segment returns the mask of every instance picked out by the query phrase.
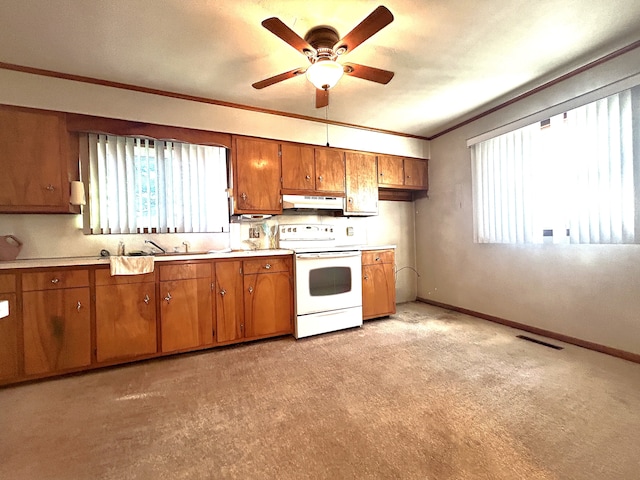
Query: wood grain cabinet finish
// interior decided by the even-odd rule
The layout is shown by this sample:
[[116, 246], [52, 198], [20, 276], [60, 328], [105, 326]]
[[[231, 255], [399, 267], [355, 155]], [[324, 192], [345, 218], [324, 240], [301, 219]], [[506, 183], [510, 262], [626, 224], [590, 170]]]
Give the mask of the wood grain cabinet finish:
[[388, 188], [412, 190], [428, 190], [428, 161], [423, 159], [407, 158], [385, 155], [378, 155], [378, 186], [382, 188]]
[[16, 287], [16, 276], [12, 274], [0, 275], [0, 301], [7, 301], [9, 306], [9, 316], [0, 319], [0, 380], [10, 380], [18, 377], [20, 364], [19, 333]]
[[213, 323], [212, 291], [214, 287], [212, 280], [212, 264], [208, 262], [161, 266], [159, 270], [160, 278], [160, 314], [161, 352], [170, 352], [190, 349], [212, 344], [214, 336]]
[[316, 191], [326, 194], [333, 194], [337, 196], [344, 196], [345, 190], [345, 167], [344, 152], [340, 150], [327, 148], [314, 148], [315, 165]]
[[96, 285], [95, 289], [96, 357], [98, 362], [104, 362], [128, 359], [156, 353], [157, 349], [157, 339], [155, 279], [154, 274], [111, 276], [108, 269], [98, 269], [95, 273]]
[[292, 274], [292, 259], [288, 258], [266, 258], [244, 261], [244, 296], [245, 334], [246, 338], [256, 338], [293, 333]]
[[378, 210], [378, 190], [377, 177], [376, 156], [367, 154], [352, 152], [345, 152], [346, 170], [346, 195], [345, 214], [377, 214]]
[[282, 143], [281, 148], [282, 176], [282, 192], [286, 194], [311, 194], [345, 196], [345, 168], [344, 151], [326, 148], [315, 148], [310, 146]]
[[362, 266], [363, 318], [365, 320], [389, 315], [396, 312], [395, 273], [395, 253], [393, 249], [385, 250], [371, 250], [362, 252]]
[[0, 178], [0, 212], [43, 213], [78, 213], [77, 207], [69, 206], [70, 180], [78, 179], [78, 136], [67, 132], [64, 113], [0, 105], [0, 168], [4, 173]]
[[23, 291], [23, 310], [24, 371], [27, 376], [61, 371], [89, 366], [91, 362], [90, 289], [86, 287]]
[[243, 286], [242, 261], [215, 262], [215, 286], [214, 291], [216, 299], [216, 339], [217, 343], [229, 343], [241, 340], [244, 336], [244, 317]]
[[280, 188], [281, 168], [279, 153], [279, 146], [278, 142], [241, 137], [233, 137], [233, 170], [234, 185], [233, 189], [234, 201], [234, 213], [246, 213], [277, 214], [282, 212], [282, 208]]

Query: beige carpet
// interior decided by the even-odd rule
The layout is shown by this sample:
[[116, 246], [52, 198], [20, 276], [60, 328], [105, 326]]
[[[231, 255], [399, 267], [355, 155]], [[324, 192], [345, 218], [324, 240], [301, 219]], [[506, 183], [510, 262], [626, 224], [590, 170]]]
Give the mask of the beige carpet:
[[405, 303], [394, 317], [365, 323], [365, 327], [301, 340], [286, 338], [142, 363], [0, 390], [0, 479], [360, 479], [638, 479], [640, 474], [640, 365], [568, 345], [559, 351], [515, 338], [519, 331], [427, 305]]

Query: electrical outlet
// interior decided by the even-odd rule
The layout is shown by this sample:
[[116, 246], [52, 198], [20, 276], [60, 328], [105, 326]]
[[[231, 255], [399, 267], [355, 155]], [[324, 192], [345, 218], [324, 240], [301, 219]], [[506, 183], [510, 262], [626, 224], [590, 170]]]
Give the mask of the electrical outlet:
[[255, 239], [260, 238], [260, 231], [258, 227], [250, 227], [249, 230], [249, 238], [251, 239]]

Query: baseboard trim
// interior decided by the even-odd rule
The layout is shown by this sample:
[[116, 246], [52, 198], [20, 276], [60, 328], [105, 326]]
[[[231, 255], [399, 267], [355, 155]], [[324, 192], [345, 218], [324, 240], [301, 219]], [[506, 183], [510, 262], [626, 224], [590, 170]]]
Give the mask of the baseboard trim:
[[543, 329], [523, 324], [502, 318], [447, 304], [419, 297], [416, 301], [465, 314], [511, 327], [549, 338], [592, 350], [636, 363], [640, 363], [640, 355], [622, 350], [617, 349], [592, 342], [583, 340]]

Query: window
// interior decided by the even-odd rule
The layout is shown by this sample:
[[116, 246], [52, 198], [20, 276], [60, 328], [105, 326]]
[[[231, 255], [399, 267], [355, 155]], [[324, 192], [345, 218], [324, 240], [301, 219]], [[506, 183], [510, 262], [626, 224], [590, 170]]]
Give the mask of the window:
[[221, 232], [229, 230], [229, 216], [227, 192], [226, 148], [129, 137], [89, 134], [89, 216], [90, 232], [94, 234], [123, 233], [162, 233]]
[[640, 155], [640, 87], [635, 87], [535, 123], [475, 144], [471, 149], [474, 217], [474, 241], [478, 243], [637, 243], [639, 239]]

